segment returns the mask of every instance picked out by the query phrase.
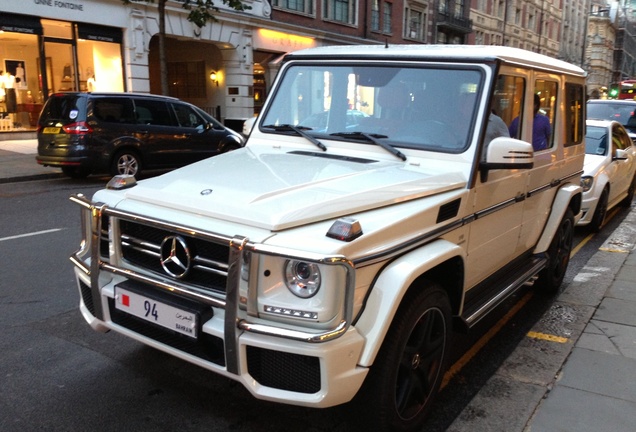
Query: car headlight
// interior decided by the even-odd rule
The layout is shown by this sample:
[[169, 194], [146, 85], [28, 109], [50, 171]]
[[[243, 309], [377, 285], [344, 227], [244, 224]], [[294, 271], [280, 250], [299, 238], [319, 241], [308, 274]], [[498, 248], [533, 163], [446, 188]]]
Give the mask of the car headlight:
[[581, 178], [581, 188], [582, 186], [584, 192], [586, 192], [590, 190], [592, 188], [593, 184], [594, 178], [590, 176], [586, 176]]
[[288, 289], [295, 295], [302, 298], [309, 298], [313, 296], [319, 291], [321, 284], [321, 273], [318, 264], [303, 261], [291, 260], [287, 260], [285, 263], [285, 282]]

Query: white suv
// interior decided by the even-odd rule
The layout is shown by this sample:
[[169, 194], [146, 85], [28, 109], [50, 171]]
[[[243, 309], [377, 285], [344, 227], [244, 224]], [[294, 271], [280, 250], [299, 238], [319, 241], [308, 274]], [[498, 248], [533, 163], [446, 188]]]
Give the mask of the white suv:
[[[447, 367], [451, 331], [467, 330], [521, 286], [528, 283], [551, 292], [558, 289], [568, 264], [575, 218], [580, 212], [585, 122], [585, 75], [581, 68], [531, 52], [502, 47], [416, 45], [331, 47], [296, 52], [287, 56], [246, 147], [143, 182], [120, 176], [91, 200], [78, 194], [71, 199], [82, 207], [83, 237], [80, 249], [72, 257], [81, 298], [80, 311], [94, 329], [115, 331], [240, 382], [258, 399], [323, 408], [355, 400], [367, 413], [354, 421], [369, 421], [374, 430], [415, 430], [422, 424]], [[535, 98], [548, 134], [538, 151], [532, 149]], [[304, 120], [319, 113], [325, 119], [319, 128], [302, 126]], [[364, 113], [357, 125], [346, 121], [350, 109]], [[517, 118], [512, 139], [506, 128]]]

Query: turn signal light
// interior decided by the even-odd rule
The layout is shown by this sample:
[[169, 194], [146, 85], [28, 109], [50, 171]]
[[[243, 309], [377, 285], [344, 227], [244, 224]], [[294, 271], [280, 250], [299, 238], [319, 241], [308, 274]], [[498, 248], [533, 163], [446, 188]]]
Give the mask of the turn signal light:
[[358, 220], [351, 218], [340, 218], [334, 222], [328, 231], [326, 235], [331, 238], [337, 239], [342, 241], [349, 242], [359, 237], [363, 234], [361, 226]]

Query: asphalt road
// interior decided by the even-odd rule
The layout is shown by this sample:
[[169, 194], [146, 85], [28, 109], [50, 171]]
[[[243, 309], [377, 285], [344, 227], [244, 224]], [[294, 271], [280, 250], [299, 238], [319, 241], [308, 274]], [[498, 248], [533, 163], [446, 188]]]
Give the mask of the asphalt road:
[[[237, 383], [171, 357], [114, 333], [100, 334], [91, 330], [80, 315], [78, 308], [79, 299], [68, 257], [79, 245], [79, 211], [68, 199], [69, 194], [80, 192], [89, 196], [104, 185], [105, 179], [92, 177], [83, 181], [60, 179], [0, 185], [0, 372], [0, 432], [47, 431], [266, 431], [345, 432], [353, 422], [347, 406], [321, 410], [281, 405], [255, 400]], [[456, 335], [454, 356], [455, 366], [424, 430], [432, 432], [445, 430], [551, 304], [551, 299], [528, 291], [519, 293], [468, 335]], [[569, 282], [604, 240], [604, 232], [611, 233], [627, 212], [623, 211], [615, 215], [608, 227], [598, 236], [590, 236], [584, 231], [577, 232], [576, 243], [584, 243], [572, 260], [565, 282]]]

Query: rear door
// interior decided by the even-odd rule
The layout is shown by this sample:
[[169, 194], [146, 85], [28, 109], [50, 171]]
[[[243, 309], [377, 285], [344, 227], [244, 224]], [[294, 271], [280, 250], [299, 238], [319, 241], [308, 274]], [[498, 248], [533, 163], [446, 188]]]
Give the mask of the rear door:
[[173, 167], [182, 165], [185, 157], [183, 150], [187, 136], [179, 128], [171, 109], [166, 101], [161, 99], [135, 98], [134, 103], [135, 107], [136, 127], [135, 135], [142, 143], [140, 149], [142, 161], [147, 168], [154, 167]]

